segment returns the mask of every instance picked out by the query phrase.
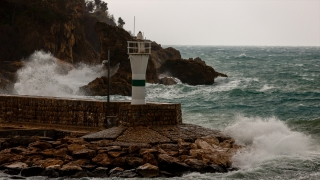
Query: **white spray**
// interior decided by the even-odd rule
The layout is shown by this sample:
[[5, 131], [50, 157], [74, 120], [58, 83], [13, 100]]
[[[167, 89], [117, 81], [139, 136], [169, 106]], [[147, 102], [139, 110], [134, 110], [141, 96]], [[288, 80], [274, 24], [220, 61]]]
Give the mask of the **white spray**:
[[229, 135], [234, 138], [237, 144], [245, 145], [246, 147], [238, 152], [233, 158], [233, 165], [242, 169], [246, 169], [258, 166], [262, 163], [268, 160], [274, 159], [281, 156], [292, 156], [304, 154], [310, 147], [310, 138], [305, 135], [301, 133], [290, 130], [286, 124], [282, 121], [278, 120], [274, 117], [266, 119], [258, 118], [248, 118], [241, 116], [237, 116], [238, 121], [234, 124], [229, 126], [225, 129], [225, 133]]
[[42, 51], [35, 51], [27, 60], [23, 68], [20, 69], [17, 73], [17, 78], [18, 80], [15, 84], [15, 90], [21, 95], [51, 96], [60, 97], [68, 97], [73, 96], [78, 91], [79, 87], [86, 85], [91, 81], [98, 77], [106, 75], [107, 70], [101, 65], [94, 66], [90, 66], [83, 64], [79, 64], [76, 69], [73, 65], [64, 62], [57, 59], [49, 53], [46, 53]]

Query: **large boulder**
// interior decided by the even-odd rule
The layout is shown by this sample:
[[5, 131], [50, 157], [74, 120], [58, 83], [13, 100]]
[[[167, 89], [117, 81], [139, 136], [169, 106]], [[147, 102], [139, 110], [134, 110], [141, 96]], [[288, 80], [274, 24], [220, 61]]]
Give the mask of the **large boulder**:
[[182, 83], [186, 83], [190, 85], [210, 85], [214, 83], [214, 79], [219, 76], [227, 77], [227, 75], [217, 72], [211, 67], [204, 64], [204, 63], [192, 60], [176, 59], [172, 59], [165, 61], [159, 68], [159, 73], [170, 75], [177, 78], [181, 80]]
[[161, 78], [159, 82], [160, 84], [169, 85], [174, 85], [178, 83], [171, 77], [163, 77], [165, 78]]
[[136, 169], [138, 173], [144, 177], [152, 178], [153, 177], [159, 176], [159, 168], [157, 166], [147, 163], [145, 164], [140, 166]]
[[[87, 85], [80, 87], [78, 92], [77, 93], [78, 95], [93, 96], [107, 96], [108, 94], [108, 78], [104, 76], [103, 77], [97, 78], [91, 82]], [[128, 82], [123, 76], [118, 73], [116, 74], [110, 78], [110, 95], [113, 95], [118, 94], [116, 95], [130, 96], [131, 94], [131, 83]]]

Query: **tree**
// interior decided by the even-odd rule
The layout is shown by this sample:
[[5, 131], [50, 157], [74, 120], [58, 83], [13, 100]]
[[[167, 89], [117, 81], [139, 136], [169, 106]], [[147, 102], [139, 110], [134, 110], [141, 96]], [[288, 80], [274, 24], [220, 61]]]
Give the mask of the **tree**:
[[105, 12], [108, 10], [107, 3], [106, 2], [102, 2], [100, 5], [100, 9]]
[[100, 6], [102, 2], [100, 1], [102, 0], [94, 0], [96, 8], [99, 9], [100, 9]]
[[115, 21], [115, 19], [113, 15], [112, 16], [111, 14], [110, 19], [114, 24], [116, 24]]
[[88, 1], [90, 2], [87, 2], [86, 7], [87, 12], [92, 12], [94, 9], [94, 5], [92, 1]]
[[121, 17], [119, 17], [118, 22], [118, 27], [123, 28], [123, 26], [125, 23]]

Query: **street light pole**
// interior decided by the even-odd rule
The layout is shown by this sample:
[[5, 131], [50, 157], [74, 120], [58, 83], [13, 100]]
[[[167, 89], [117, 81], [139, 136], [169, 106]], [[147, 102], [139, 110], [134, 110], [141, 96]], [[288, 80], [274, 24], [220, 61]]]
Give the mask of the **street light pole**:
[[109, 115], [110, 117], [110, 50], [108, 50], [108, 89], [107, 94], [108, 92], [107, 107], [107, 119]]

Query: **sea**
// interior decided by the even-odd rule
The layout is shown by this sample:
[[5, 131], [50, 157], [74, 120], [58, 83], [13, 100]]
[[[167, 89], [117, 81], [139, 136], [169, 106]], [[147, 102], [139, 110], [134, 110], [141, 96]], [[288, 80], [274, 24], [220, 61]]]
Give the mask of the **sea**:
[[[299, 179], [320, 179], [320, 47], [238, 46], [163, 46], [176, 48], [185, 59], [199, 57], [217, 71], [228, 75], [228, 78], [220, 77], [216, 78], [214, 84], [193, 86], [179, 82], [177, 85], [146, 84], [147, 95], [146, 100], [150, 102], [164, 102], [181, 103], [184, 123], [194, 124], [213, 129], [217, 129], [234, 138], [237, 144], [246, 146], [232, 157], [233, 166], [240, 170], [224, 173], [208, 173], [204, 174], [196, 173], [186, 174], [182, 177], [170, 178], [175, 180], [214, 179]], [[75, 91], [79, 86], [84, 85], [91, 79], [99, 76], [99, 66], [91, 67], [84, 65], [63, 75], [55, 75], [54, 58], [50, 53], [39, 51], [29, 57], [28, 62], [25, 67], [18, 72], [19, 81], [15, 84], [15, 89], [19, 94], [36, 95], [46, 95], [68, 97], [78, 97], [70, 93], [56, 90], [63, 85], [67, 85]], [[131, 100], [131, 97], [115, 95], [110, 97], [112, 101]], [[35, 69], [33, 62], [38, 60], [52, 62], [45, 64]], [[57, 89], [53, 92], [47, 93], [45, 89], [53, 89], [54, 85]], [[0, 173], [0, 179], [11, 179], [5, 175]], [[106, 97], [87, 97], [85, 98], [106, 99]], [[29, 179], [43, 179], [43, 177], [30, 177]], [[81, 178], [85, 179], [97, 179], [95, 178]]]

